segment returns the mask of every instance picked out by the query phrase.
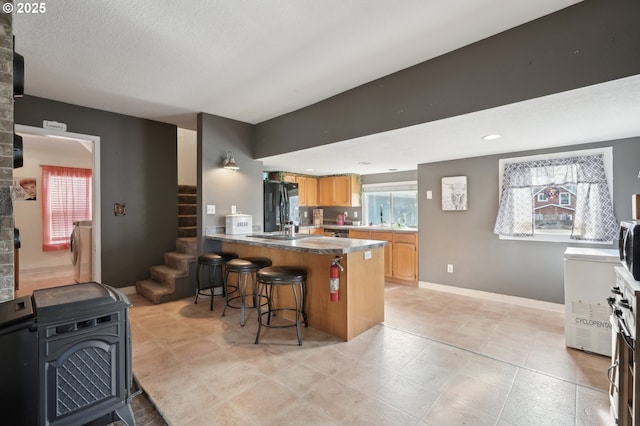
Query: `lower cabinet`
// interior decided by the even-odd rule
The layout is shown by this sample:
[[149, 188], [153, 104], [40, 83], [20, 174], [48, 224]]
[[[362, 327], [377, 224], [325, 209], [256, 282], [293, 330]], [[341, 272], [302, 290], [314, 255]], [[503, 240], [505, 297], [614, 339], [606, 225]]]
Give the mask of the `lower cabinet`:
[[386, 241], [390, 243], [385, 247], [385, 279], [395, 282], [406, 284], [417, 285], [417, 265], [418, 261], [417, 250], [417, 233], [396, 232], [388, 231], [350, 230], [349, 235], [350, 238], [356, 238]]
[[416, 234], [405, 234], [395, 233], [394, 238], [393, 277], [402, 280], [417, 282], [417, 253]]

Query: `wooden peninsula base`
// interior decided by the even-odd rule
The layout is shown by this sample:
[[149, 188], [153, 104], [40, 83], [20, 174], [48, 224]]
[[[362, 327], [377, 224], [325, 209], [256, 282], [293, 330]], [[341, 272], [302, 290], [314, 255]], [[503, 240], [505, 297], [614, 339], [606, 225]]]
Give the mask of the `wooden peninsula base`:
[[[309, 326], [348, 341], [384, 320], [384, 245], [378, 241], [350, 240], [358, 248], [354, 251], [347, 239], [339, 239], [327, 237], [317, 237], [291, 242], [292, 246], [276, 244], [261, 244], [254, 238], [244, 238], [251, 241], [232, 241], [228, 238], [215, 238], [219, 235], [206, 238], [221, 240], [223, 251], [236, 252], [240, 257], [259, 256], [271, 258], [273, 265], [285, 265], [305, 268], [308, 273], [306, 306]], [[336, 256], [342, 256], [341, 263], [345, 270], [340, 273], [339, 302], [330, 302], [329, 275], [331, 261]], [[280, 301], [286, 305], [288, 292], [283, 292]]]

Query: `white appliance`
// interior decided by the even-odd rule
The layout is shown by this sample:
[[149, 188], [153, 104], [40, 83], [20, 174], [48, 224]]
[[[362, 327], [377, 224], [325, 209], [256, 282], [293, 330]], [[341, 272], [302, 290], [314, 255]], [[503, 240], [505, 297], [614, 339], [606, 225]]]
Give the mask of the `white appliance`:
[[90, 282], [93, 280], [92, 271], [92, 221], [73, 221], [74, 226], [70, 240], [70, 245], [72, 264], [74, 267], [74, 280], [78, 283]]
[[612, 352], [611, 325], [609, 318], [610, 311], [607, 299], [611, 294], [610, 289], [617, 283], [614, 268], [621, 265], [618, 251], [611, 249], [568, 247], [564, 254], [565, 319], [565, 330], [566, 346], [611, 357]]
[[252, 232], [253, 225], [252, 224], [252, 216], [244, 214], [233, 214], [229, 215], [226, 215], [225, 228], [225, 234], [247, 234]]

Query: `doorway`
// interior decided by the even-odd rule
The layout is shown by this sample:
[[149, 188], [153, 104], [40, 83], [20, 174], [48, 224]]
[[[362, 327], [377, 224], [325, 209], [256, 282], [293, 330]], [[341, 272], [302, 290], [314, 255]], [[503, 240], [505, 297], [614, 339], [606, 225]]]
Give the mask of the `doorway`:
[[[23, 137], [24, 151], [24, 167], [14, 170], [14, 180], [17, 188], [18, 181], [22, 179], [35, 180], [37, 191], [42, 176], [40, 170], [42, 165], [56, 165], [69, 167], [88, 168], [92, 169], [92, 193], [91, 268], [91, 281], [101, 282], [101, 246], [100, 189], [100, 137], [96, 136], [19, 125], [15, 125], [15, 132]], [[62, 250], [58, 252], [43, 252], [42, 247], [42, 210], [41, 203], [36, 195], [35, 200], [24, 201], [15, 197], [14, 208], [15, 227], [20, 229], [21, 245], [19, 252], [20, 261], [17, 279], [20, 288], [16, 291], [16, 297], [30, 294], [34, 289], [74, 283], [74, 272], [70, 250]]]

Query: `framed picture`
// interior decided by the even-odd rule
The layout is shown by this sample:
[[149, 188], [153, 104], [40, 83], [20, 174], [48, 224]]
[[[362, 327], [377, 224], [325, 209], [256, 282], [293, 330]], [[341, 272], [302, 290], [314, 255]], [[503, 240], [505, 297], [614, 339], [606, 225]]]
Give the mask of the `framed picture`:
[[467, 210], [467, 176], [456, 176], [454, 177], [446, 177], [442, 178], [442, 210], [447, 211], [460, 211]]
[[15, 200], [22, 200], [33, 201], [37, 200], [37, 183], [35, 178], [26, 177], [24, 178], [18, 178], [14, 181], [13, 185], [14, 197]]

